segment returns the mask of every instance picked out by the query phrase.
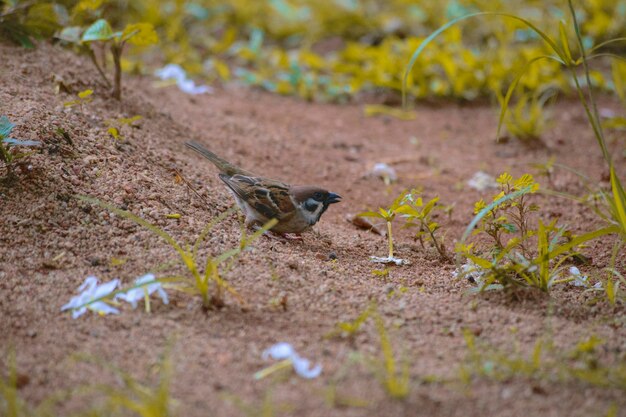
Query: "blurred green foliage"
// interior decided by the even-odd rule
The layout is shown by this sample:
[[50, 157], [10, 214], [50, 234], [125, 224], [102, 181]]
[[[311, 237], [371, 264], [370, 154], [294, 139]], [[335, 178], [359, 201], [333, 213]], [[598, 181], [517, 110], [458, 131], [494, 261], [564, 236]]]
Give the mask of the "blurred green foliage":
[[[504, 0], [449, 0], [440, 2], [399, 0], [176, 0], [157, 2], [145, 0], [67, 0], [45, 1], [4, 0], [0, 22], [0, 32], [26, 45], [31, 36], [49, 36], [62, 27], [87, 26], [104, 17], [115, 29], [139, 22], [153, 24], [161, 41], [156, 50], [158, 60], [180, 64], [192, 74], [203, 74], [212, 80], [237, 81], [281, 94], [298, 95], [306, 99], [325, 101], [342, 101], [360, 93], [392, 92], [391, 97], [397, 97], [401, 89], [403, 71], [412, 53], [426, 36], [447, 21], [465, 14], [480, 11], [498, 11], [512, 13], [554, 30], [549, 35], [558, 37], [558, 26], [553, 22], [569, 19], [566, 2], [558, 0], [512, 2]], [[415, 98], [444, 97], [469, 100], [500, 94], [529, 59], [548, 52], [539, 38], [518, 22], [487, 17], [448, 30], [425, 52], [409, 78], [409, 94]], [[577, 3], [586, 48], [612, 38], [626, 37], [626, 0], [584, 0]], [[568, 91], [570, 83], [556, 62], [547, 61], [532, 68], [520, 83], [522, 88], [531, 91], [553, 88]], [[614, 90], [612, 75], [593, 72], [592, 80], [599, 88]], [[141, 70], [144, 66], [135, 54], [134, 61], [124, 60], [122, 68]]]

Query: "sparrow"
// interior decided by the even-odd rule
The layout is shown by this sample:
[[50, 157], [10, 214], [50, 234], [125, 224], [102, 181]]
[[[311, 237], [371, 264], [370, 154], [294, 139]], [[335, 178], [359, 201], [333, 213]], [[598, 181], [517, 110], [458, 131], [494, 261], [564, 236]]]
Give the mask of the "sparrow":
[[341, 202], [341, 197], [320, 187], [304, 185], [291, 185], [272, 179], [261, 177], [234, 165], [223, 159], [196, 142], [186, 142], [186, 146], [195, 151], [213, 163], [220, 171], [219, 178], [225, 183], [232, 193], [238, 205], [246, 217], [246, 226], [253, 228], [258, 228], [272, 219], [277, 219], [277, 223], [271, 230], [282, 235], [292, 233], [298, 235], [317, 223], [330, 204]]

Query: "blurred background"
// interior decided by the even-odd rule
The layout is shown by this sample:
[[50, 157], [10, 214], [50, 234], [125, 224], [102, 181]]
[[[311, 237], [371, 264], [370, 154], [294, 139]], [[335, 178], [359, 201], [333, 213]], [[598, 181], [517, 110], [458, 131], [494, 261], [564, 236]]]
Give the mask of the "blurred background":
[[[446, 22], [464, 15], [481, 11], [506, 12], [529, 20], [554, 39], [559, 39], [559, 20], [568, 27], [569, 43], [577, 56], [567, 1], [449, 0], [445, 1], [393, 0], [185, 0], [162, 1], [138, 0], [27, 1], [5, 0], [0, 26], [3, 37], [25, 45], [37, 38], [64, 38], [63, 31], [87, 27], [99, 18], [107, 19], [114, 30], [122, 30], [127, 24], [144, 23], [152, 25], [158, 35], [158, 43], [148, 46], [130, 46], [122, 62], [125, 72], [151, 73], [156, 66], [171, 63], [179, 64], [191, 75], [205, 78], [210, 83], [236, 83], [259, 87], [270, 92], [323, 102], [372, 101], [387, 104], [399, 104], [404, 71], [411, 55], [426, 37]], [[462, 22], [446, 31], [424, 50], [408, 79], [408, 94], [411, 99], [442, 98], [457, 100], [494, 99], [501, 95], [530, 59], [550, 52], [540, 37], [521, 22], [514, 19], [494, 16], [479, 16]], [[580, 21], [586, 47], [591, 48], [609, 39], [626, 37], [626, 0], [585, 0], [574, 2]], [[556, 61], [543, 60], [532, 65], [522, 79], [518, 93], [525, 105], [543, 103], [546, 92], [570, 91], [571, 82]], [[616, 91], [626, 76], [626, 63], [606, 56], [624, 53], [624, 42], [609, 44], [594, 64], [591, 81], [602, 91]]]

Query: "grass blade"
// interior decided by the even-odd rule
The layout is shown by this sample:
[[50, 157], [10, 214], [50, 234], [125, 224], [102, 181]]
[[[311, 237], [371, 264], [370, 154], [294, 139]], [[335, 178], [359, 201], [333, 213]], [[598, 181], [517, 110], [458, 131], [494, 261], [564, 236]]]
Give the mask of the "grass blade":
[[403, 107], [406, 108], [406, 99], [407, 79], [416, 61], [427, 45], [442, 33], [459, 22], [473, 17], [482, 16], [499, 16], [513, 19], [523, 23], [540, 36], [558, 56], [564, 63], [566, 59], [565, 53], [561, 49], [551, 38], [531, 22], [518, 16], [506, 13], [498, 12], [477, 12], [456, 18], [448, 22], [429, 35], [414, 52], [411, 57], [404, 73], [402, 83], [402, 99]]

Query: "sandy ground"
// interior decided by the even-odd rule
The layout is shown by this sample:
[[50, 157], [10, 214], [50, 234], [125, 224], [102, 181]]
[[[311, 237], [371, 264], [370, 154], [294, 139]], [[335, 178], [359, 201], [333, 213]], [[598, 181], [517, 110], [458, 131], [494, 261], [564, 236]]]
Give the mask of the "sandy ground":
[[[529, 148], [518, 142], [495, 144], [496, 112], [492, 107], [468, 104], [420, 104], [415, 121], [363, 117], [362, 105], [313, 104], [242, 88], [219, 89], [212, 95], [188, 97], [173, 87], [155, 88], [153, 78], [127, 78], [123, 103], [109, 100], [89, 63], [62, 49], [44, 44], [32, 51], [0, 45], [0, 111], [16, 124], [14, 137], [44, 141], [42, 150], [29, 157], [17, 179], [0, 185], [0, 359], [15, 348], [24, 397], [37, 403], [55, 391], [113, 379], [101, 368], [70, 359], [73, 353], [86, 353], [120, 367], [143, 380], [153, 381], [158, 358], [172, 339], [174, 371], [171, 391], [179, 417], [246, 415], [228, 399], [236, 397], [249, 404], [261, 404], [267, 394], [278, 404], [276, 415], [311, 416], [381, 416], [385, 415], [472, 416], [601, 416], [614, 404], [626, 414], [625, 392], [572, 382], [530, 381], [523, 377], [497, 382], [476, 378], [469, 386], [458, 381], [459, 367], [468, 354], [462, 329], [469, 329], [492, 346], [506, 348], [518, 343], [522, 352], [529, 352], [538, 338], [550, 335], [557, 346], [566, 350], [593, 334], [604, 340], [607, 358], [626, 353], [624, 309], [588, 304], [589, 296], [578, 289], [562, 285], [550, 295], [514, 299], [502, 293], [476, 296], [465, 295], [471, 284], [452, 278], [453, 266], [413, 242], [410, 232], [397, 227], [397, 255], [410, 260], [412, 265], [392, 269], [388, 278], [373, 276], [369, 255], [386, 255], [386, 239], [347, 223], [345, 215], [388, 204], [403, 189], [422, 186], [427, 197], [440, 196], [443, 204], [456, 204], [451, 219], [440, 217], [449, 250], [471, 219], [473, 202], [491, 196], [463, 186], [478, 169], [497, 175], [505, 169], [519, 175], [555, 155], [557, 162], [585, 171], [595, 182], [605, 179], [601, 156], [578, 103], [565, 101], [554, 107], [555, 125], [545, 136], [546, 147]], [[182, 146], [190, 138], [248, 170], [296, 184], [318, 184], [344, 196], [343, 202], [330, 208], [313, 232], [305, 234], [302, 242], [283, 243], [263, 238], [240, 257], [226, 278], [248, 302], [244, 309], [231, 297], [223, 309], [204, 312], [199, 298], [170, 290], [171, 304], [165, 305], [155, 298], [151, 315], [122, 305], [122, 314], [102, 317], [89, 313], [75, 320], [59, 311], [89, 274], [105, 281], [118, 277], [126, 284], [176, 258], [174, 251], [145, 229], [72, 197], [78, 193], [99, 198], [138, 214], [184, 242], [192, 242], [208, 221], [233, 204], [213, 166]], [[347, 366], [353, 352], [380, 357], [379, 335], [370, 320], [352, 340], [325, 337], [338, 322], [355, 319], [373, 300], [377, 302], [396, 353], [410, 364], [411, 392], [403, 402], [388, 397], [367, 362]], [[252, 374], [270, 364], [261, 359], [261, 351], [280, 340], [292, 343], [303, 356], [324, 365], [322, 376], [308, 382], [289, 373], [256, 381]], [[535, 196], [545, 218], [558, 216], [578, 234], [600, 225], [591, 212], [567, 200]], [[240, 225], [234, 214], [216, 227], [203, 249], [214, 255], [238, 244]], [[399, 182], [387, 188], [379, 179], [363, 176], [375, 162], [389, 162], [398, 172]], [[592, 260], [591, 270], [607, 266], [611, 241], [593, 242], [585, 252]], [[552, 188], [582, 195], [585, 187], [573, 174], [557, 170]], [[135, 127], [123, 127], [124, 141], [117, 141], [107, 134], [106, 120], [142, 115]], [[95, 89], [94, 100], [82, 106], [63, 107], [73, 96], [55, 91], [58, 79], [74, 94], [87, 88]], [[333, 406], [326, 395], [334, 384], [339, 399], [357, 398], [360, 406]], [[78, 409], [88, 401], [78, 395], [61, 406], [65, 411]], [[175, 178], [177, 169], [200, 196]], [[618, 104], [604, 98], [601, 106], [619, 110]], [[68, 132], [69, 141], [57, 132], [58, 127]], [[166, 218], [171, 213], [181, 213], [181, 219]], [[183, 272], [178, 266], [167, 272]]]

